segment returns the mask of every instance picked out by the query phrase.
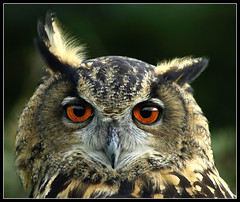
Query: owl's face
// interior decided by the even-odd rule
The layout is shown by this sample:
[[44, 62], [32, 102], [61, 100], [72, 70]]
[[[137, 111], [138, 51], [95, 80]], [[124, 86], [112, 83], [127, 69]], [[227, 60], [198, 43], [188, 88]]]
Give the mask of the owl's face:
[[113, 56], [84, 61], [81, 64], [75, 71], [70, 73], [76, 75], [59, 75], [57, 77], [49, 77], [42, 85], [49, 84], [42, 97], [41, 105], [38, 109], [39, 131], [43, 137], [42, 138], [47, 140], [46, 147], [63, 156], [71, 155], [71, 152], [81, 152], [91, 162], [97, 162], [111, 169], [119, 169], [139, 158], [147, 158], [153, 153], [165, 156], [177, 158], [176, 147], [181, 148], [187, 119], [185, 105], [181, 94], [186, 93], [178, 85], [171, 82], [165, 81], [164, 77], [158, 77], [153, 66], [138, 60], [124, 57]]
[[[75, 69], [48, 77], [41, 85], [46, 86], [41, 96], [41, 102], [37, 112], [37, 130], [43, 140], [47, 140], [45, 143], [50, 153], [66, 158], [74, 153], [81, 153], [90, 163], [96, 163], [109, 169], [120, 169], [127, 165], [134, 163], [136, 159], [148, 158], [158, 155], [158, 158], [163, 159], [159, 163], [167, 164], [168, 161], [176, 161], [180, 158], [189, 158], [195, 148], [189, 148], [184, 146], [184, 142], [190, 135], [186, 133], [189, 117], [186, 100], [193, 102], [190, 86], [186, 83], [179, 85], [178, 83], [168, 79], [171, 75], [160, 75], [156, 74], [157, 68], [153, 66], [138, 60], [130, 58], [117, 56], [110, 56], [84, 61]], [[190, 60], [197, 63], [202, 62], [200, 59]], [[178, 77], [179, 81], [184, 78]], [[179, 73], [180, 77], [183, 73]]]
[[19, 172], [25, 186], [32, 185], [35, 189], [33, 194], [37, 195], [37, 190], [42, 190], [58, 176], [72, 177], [87, 183], [98, 183], [106, 181], [110, 184], [117, 181], [133, 180], [151, 171], [160, 170], [164, 168], [176, 171], [181, 170], [191, 163], [190, 169], [186, 174], [193, 172], [200, 167], [196, 162], [201, 163], [202, 169], [212, 168], [214, 164], [213, 160], [207, 121], [192, 95], [193, 91], [189, 84], [204, 70], [208, 62], [205, 58], [193, 58], [187, 57], [180, 59], [174, 59], [169, 62], [164, 61], [154, 66], [133, 58], [117, 56], [109, 56], [86, 60], [83, 51], [83, 47], [68, 40], [61, 31], [56, 20], [51, 15], [47, 15], [45, 25], [39, 22], [38, 27], [39, 39], [36, 43], [39, 51], [47, 65], [47, 74], [43, 78], [35, 93], [28, 103], [19, 119], [19, 126], [16, 138], [16, 160]]

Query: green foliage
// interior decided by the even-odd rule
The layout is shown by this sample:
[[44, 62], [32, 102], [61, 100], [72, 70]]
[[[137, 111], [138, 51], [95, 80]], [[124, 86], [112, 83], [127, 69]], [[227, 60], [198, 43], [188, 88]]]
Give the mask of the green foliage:
[[212, 146], [215, 162], [215, 164], [219, 172], [221, 177], [225, 180], [235, 194], [236, 192], [236, 128], [232, 127], [233, 126], [227, 127], [227, 126], [223, 128], [219, 128], [213, 131], [212, 132]]

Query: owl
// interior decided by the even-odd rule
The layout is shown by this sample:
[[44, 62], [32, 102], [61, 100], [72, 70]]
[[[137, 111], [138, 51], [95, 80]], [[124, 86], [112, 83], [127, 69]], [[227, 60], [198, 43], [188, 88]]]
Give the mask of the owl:
[[106, 56], [93, 59], [86, 59], [84, 47], [62, 30], [59, 22], [53, 13], [48, 12], [44, 24], [39, 20], [37, 28], [39, 37], [36, 41], [37, 48], [46, 64], [46, 72], [42, 78], [34, 94], [28, 102], [19, 118], [15, 144], [16, 158], [16, 166], [24, 187], [31, 190], [30, 197], [39, 198], [161, 198], [186, 198], [190, 197], [203, 198], [231, 198], [235, 197], [225, 182], [220, 176], [215, 166], [211, 147], [210, 134], [207, 119], [193, 97], [193, 91], [190, 84], [206, 67], [208, 63], [207, 58], [198, 58], [186, 57], [160, 62], [155, 66], [136, 59], [123, 56]]

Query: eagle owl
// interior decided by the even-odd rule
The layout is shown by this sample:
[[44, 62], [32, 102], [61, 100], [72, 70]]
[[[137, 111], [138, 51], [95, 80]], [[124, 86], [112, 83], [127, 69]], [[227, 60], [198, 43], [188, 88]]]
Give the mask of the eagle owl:
[[27, 104], [19, 118], [19, 123], [16, 138], [16, 165], [24, 187], [31, 190], [30, 197], [41, 198], [114, 198], [147, 197], [151, 198], [210, 197], [235, 197], [219, 174], [214, 163], [207, 120], [193, 97], [193, 92], [190, 83], [204, 70], [208, 63], [207, 58], [195, 58], [187, 57], [160, 62], [155, 66], [136, 59], [120, 56], [107, 56], [86, 60], [83, 47], [61, 30], [59, 23], [54, 14], [48, 12], [44, 23], [38, 22], [38, 33], [39, 37], [36, 41], [37, 47], [46, 64], [46, 72], [34, 94]]

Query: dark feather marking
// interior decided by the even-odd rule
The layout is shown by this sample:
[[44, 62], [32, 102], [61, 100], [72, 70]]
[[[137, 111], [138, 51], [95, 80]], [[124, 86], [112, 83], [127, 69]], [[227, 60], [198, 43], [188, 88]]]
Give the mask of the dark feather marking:
[[167, 186], [163, 192], [164, 199], [165, 198], [169, 198], [178, 197], [179, 199], [180, 196], [178, 192], [177, 191], [176, 187], [173, 185], [167, 185]]
[[132, 198], [131, 194], [133, 191], [134, 187], [134, 183], [132, 182], [127, 181], [123, 181], [122, 183], [121, 181], [120, 187], [117, 194], [112, 195], [111, 198]]
[[[221, 183], [219, 188], [219, 186], [218, 184], [214, 185], [212, 181], [209, 177], [208, 174], [211, 173], [215, 175], [211, 169], [207, 169], [204, 173], [202, 173], [203, 178], [202, 181], [204, 184], [209, 186], [214, 189], [214, 195], [219, 198], [223, 198], [225, 197], [222, 192], [221, 190], [223, 190], [227, 196], [227, 197], [231, 197], [228, 192], [223, 186]], [[221, 189], [220, 190], [220, 186], [221, 188]]]
[[202, 181], [204, 184], [209, 186], [214, 189], [216, 188], [212, 181], [209, 177], [208, 174], [210, 169], [206, 170], [203, 174], [202, 172], [201, 174], [203, 177]]
[[212, 198], [214, 197], [214, 193], [213, 193], [207, 188], [206, 184], [203, 183], [199, 181], [197, 181], [193, 183], [193, 186], [196, 187], [197, 185], [201, 187], [201, 193], [200, 193], [195, 196], [199, 198], [203, 197], [207, 197]]
[[46, 186], [50, 179], [50, 177], [43, 185], [43, 179], [44, 179], [43, 177], [41, 183], [40, 181], [40, 186], [42, 186], [39, 191], [40, 195], [41, 194], [44, 192]]
[[186, 187], [191, 187], [191, 184], [187, 178], [180, 174], [176, 172], [171, 172], [168, 174], [172, 174], [176, 176], [180, 179], [180, 181], [178, 185], [181, 187], [188, 188]]
[[187, 192], [185, 188], [183, 188], [183, 191], [181, 193], [181, 198], [192, 198], [192, 196]]
[[32, 153], [30, 154], [32, 154], [29, 160], [29, 161], [33, 161], [37, 155], [39, 155], [43, 150], [42, 145], [41, 147], [41, 142], [40, 142], [36, 144], [35, 144], [32, 149], [31, 151]]
[[153, 196], [153, 191], [152, 187], [153, 187], [151, 183], [149, 186], [143, 186], [142, 190], [142, 194], [141, 197], [144, 198], [152, 198]]
[[85, 183], [89, 183], [96, 184], [100, 183], [100, 182], [102, 178], [100, 174], [98, 174], [96, 170], [91, 170], [85, 178], [83, 178], [83, 182]]
[[89, 186], [89, 184], [82, 183], [81, 186], [73, 188], [68, 194], [68, 198], [82, 198], [84, 195]]
[[179, 150], [183, 153], [188, 149], [185, 147], [183, 147]]
[[69, 190], [68, 197], [69, 198], [82, 198], [84, 193], [82, 187], [81, 189], [77, 188], [72, 189], [70, 192]]
[[69, 185], [71, 181], [67, 181], [69, 180], [69, 177], [65, 174], [59, 174], [53, 181], [51, 185], [50, 190], [46, 197], [47, 198], [56, 198], [57, 195], [62, 191]]
[[125, 195], [130, 195], [132, 192], [134, 187], [134, 183], [132, 182], [127, 181], [123, 181], [120, 186], [118, 193], [119, 195], [123, 195], [127, 196]]
[[[217, 184], [217, 186], [214, 191], [214, 195], [219, 198], [225, 198], [225, 197], [222, 192], [219, 186]], [[225, 190], [222, 186], [221, 188], [224, 190]]]
[[185, 160], [185, 157], [181, 155], [178, 155], [181, 160]]
[[33, 198], [33, 195], [34, 189], [32, 189], [29, 195], [29, 198]]

